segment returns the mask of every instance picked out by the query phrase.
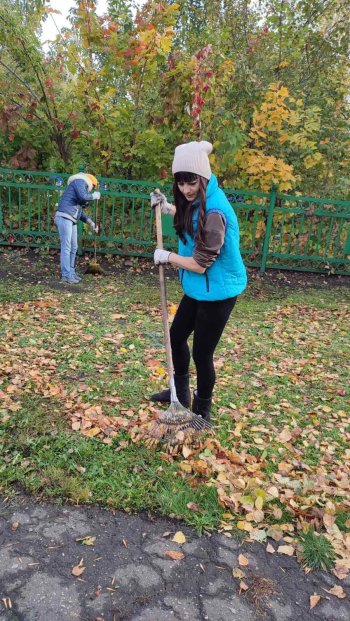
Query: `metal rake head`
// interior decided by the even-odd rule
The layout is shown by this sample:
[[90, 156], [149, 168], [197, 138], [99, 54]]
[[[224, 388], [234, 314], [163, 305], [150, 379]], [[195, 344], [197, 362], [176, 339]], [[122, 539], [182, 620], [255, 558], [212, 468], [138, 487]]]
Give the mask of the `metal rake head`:
[[195, 414], [190, 410], [186, 408], [177, 401], [171, 403], [170, 407], [165, 411], [161, 411], [160, 416], [147, 425], [145, 432], [145, 436], [158, 442], [164, 440], [171, 444], [186, 444], [191, 443], [195, 440], [197, 436], [206, 431], [210, 431], [211, 425], [200, 416]]

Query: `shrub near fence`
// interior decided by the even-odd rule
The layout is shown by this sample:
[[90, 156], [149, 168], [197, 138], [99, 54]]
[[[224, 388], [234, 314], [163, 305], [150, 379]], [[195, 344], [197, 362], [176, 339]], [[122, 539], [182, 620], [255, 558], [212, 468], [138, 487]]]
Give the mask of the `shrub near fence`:
[[[255, 191], [226, 189], [226, 194], [238, 217], [241, 233], [241, 249], [246, 265], [258, 267], [263, 272], [268, 268], [288, 269], [350, 275], [350, 201], [344, 201], [278, 194], [274, 187], [269, 194]], [[65, 174], [0, 169], [0, 245], [59, 248], [57, 231], [53, 221], [57, 203], [69, 176]], [[97, 217], [100, 224], [100, 231], [97, 237], [99, 253], [152, 257], [155, 241], [153, 221], [154, 215], [149, 203], [149, 194], [156, 184], [148, 182], [106, 178], [100, 178], [101, 192]], [[93, 238], [87, 227], [79, 226], [79, 246], [81, 252], [93, 252]], [[170, 216], [164, 216], [165, 246], [174, 247], [175, 236]], [[88, 211], [92, 218], [96, 218], [96, 201]], [[162, 186], [163, 191], [171, 197], [171, 186]]]

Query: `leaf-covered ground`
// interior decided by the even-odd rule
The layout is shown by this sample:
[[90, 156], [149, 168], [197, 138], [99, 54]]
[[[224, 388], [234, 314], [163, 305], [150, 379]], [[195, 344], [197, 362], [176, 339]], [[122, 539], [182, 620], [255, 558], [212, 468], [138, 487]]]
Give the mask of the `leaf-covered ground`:
[[[306, 565], [310, 564], [302, 544], [306, 532], [324, 535], [331, 545], [328, 557], [338, 578], [346, 577], [350, 569], [350, 338], [350, 289], [319, 277], [307, 284], [308, 275], [299, 279], [294, 287], [288, 286], [288, 275], [260, 278], [252, 274], [250, 288], [239, 300], [216, 354], [217, 383], [214, 406], [215, 434], [202, 439], [201, 446], [181, 448], [177, 455], [168, 455], [162, 446], [153, 451], [135, 441], [142, 425], [158, 412], [148, 402], [147, 395], [167, 383], [157, 276], [150, 265], [129, 261], [129, 267], [119, 270], [112, 265], [106, 277], [85, 276], [82, 284], [74, 287], [57, 284], [57, 258], [39, 258], [34, 264], [25, 253], [3, 253], [0, 274], [0, 489], [7, 494], [18, 486], [37, 495], [73, 502], [97, 503], [130, 511], [144, 509], [184, 519], [199, 530], [219, 528], [229, 536], [241, 535], [264, 543], [269, 536], [268, 551], [296, 555]], [[171, 271], [168, 288], [169, 314], [173, 313], [182, 293]]]

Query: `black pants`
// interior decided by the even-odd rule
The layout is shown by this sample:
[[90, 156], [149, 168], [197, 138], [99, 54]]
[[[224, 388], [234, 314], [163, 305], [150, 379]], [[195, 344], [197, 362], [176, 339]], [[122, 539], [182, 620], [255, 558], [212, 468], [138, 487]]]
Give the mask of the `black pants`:
[[215, 384], [215, 375], [213, 355], [226, 324], [235, 305], [237, 297], [229, 298], [224, 300], [211, 302], [203, 301], [198, 301], [185, 295], [181, 301], [170, 329], [173, 362], [175, 374], [184, 375], [188, 373], [190, 361], [190, 353], [187, 341], [193, 331], [193, 358], [197, 372], [197, 388], [198, 396], [203, 399], [210, 398]]

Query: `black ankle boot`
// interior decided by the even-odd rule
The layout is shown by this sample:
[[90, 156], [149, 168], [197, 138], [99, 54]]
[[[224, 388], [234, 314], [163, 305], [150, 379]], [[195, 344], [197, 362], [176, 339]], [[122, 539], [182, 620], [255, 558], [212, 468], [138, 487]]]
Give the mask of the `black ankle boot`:
[[[189, 385], [189, 374], [179, 376], [181, 375], [174, 375], [175, 386], [178, 399], [184, 407], [189, 408], [191, 400], [191, 395]], [[155, 402], [166, 403], [170, 403], [170, 389], [166, 389], [158, 393], [155, 393], [150, 396], [150, 400]]]
[[207, 399], [203, 399], [197, 396], [196, 390], [193, 396], [192, 408], [192, 412], [202, 417], [206, 422], [211, 423], [211, 417], [210, 412], [211, 408], [212, 400], [211, 398]]

